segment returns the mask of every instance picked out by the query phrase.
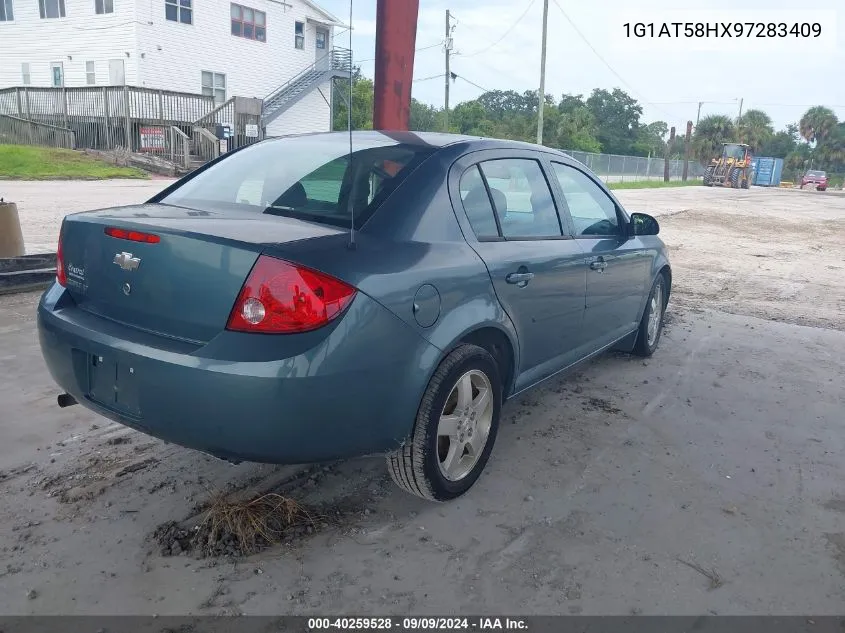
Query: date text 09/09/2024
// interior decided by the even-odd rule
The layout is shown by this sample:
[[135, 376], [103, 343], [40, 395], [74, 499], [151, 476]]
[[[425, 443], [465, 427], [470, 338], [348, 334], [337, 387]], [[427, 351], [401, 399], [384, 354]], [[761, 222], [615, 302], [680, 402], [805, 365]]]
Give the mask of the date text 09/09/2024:
[[308, 631], [363, 631], [372, 630], [421, 631], [476, 631], [497, 630], [528, 631], [527, 621], [520, 618], [478, 617], [471, 618], [463, 617], [390, 617], [348, 618], [341, 617], [321, 618], [308, 618], [307, 627]]
[[790, 23], [780, 22], [653, 22], [646, 23], [640, 22], [634, 23], [628, 22], [623, 25], [626, 37], [643, 38], [786, 38], [819, 38], [822, 32], [822, 25], [817, 22]]

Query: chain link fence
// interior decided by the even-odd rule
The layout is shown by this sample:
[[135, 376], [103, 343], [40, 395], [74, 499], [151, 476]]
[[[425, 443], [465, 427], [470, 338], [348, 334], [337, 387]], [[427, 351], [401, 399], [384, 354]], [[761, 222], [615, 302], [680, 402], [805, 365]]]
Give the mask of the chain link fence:
[[[561, 150], [566, 154], [585, 165], [605, 182], [627, 182], [657, 180], [662, 180], [664, 176], [664, 157], [654, 158], [593, 153], [579, 151]], [[669, 180], [682, 180], [684, 160], [669, 160]], [[698, 162], [694, 160], [689, 160], [688, 179], [702, 178], [705, 168]]]

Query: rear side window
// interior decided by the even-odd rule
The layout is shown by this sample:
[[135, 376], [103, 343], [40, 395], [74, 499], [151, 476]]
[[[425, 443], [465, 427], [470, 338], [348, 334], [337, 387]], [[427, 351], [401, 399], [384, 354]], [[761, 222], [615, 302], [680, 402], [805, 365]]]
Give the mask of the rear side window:
[[481, 239], [499, 237], [499, 231], [497, 226], [493, 208], [486, 188], [480, 174], [478, 166], [472, 166], [462, 176], [460, 182], [460, 194], [468, 219], [477, 238]]
[[240, 150], [192, 178], [163, 198], [159, 202], [202, 209], [233, 208], [300, 219], [347, 228], [354, 213], [355, 226], [360, 227], [419, 164], [436, 150], [431, 146], [400, 143], [387, 136], [375, 135], [355, 141], [351, 158], [349, 152], [349, 137], [341, 135], [320, 135], [264, 141]]
[[539, 163], [531, 159], [498, 159], [484, 162], [479, 165], [487, 181], [495, 210], [497, 214], [503, 237], [512, 239], [527, 238], [560, 237], [562, 232], [555, 205], [548, 185]]

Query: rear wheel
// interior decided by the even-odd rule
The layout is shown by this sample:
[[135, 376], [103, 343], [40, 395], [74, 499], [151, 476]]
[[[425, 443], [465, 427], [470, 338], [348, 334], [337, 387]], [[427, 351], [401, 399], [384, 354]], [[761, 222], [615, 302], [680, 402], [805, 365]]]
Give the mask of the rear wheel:
[[706, 186], [711, 186], [713, 178], [714, 170], [714, 166], [708, 166], [705, 172], [703, 179], [703, 184]]
[[633, 352], [637, 355], [645, 357], [651, 356], [657, 348], [661, 337], [664, 321], [664, 316], [667, 299], [667, 284], [665, 275], [660, 273], [654, 283], [640, 325], [636, 342]]
[[744, 170], [742, 176], [743, 176], [741, 184], [741, 188], [745, 189], [749, 189], [750, 187], [750, 176], [747, 170]]
[[394, 482], [405, 491], [428, 500], [447, 501], [464, 494], [478, 479], [490, 455], [497, 435], [502, 399], [502, 391], [499, 368], [489, 352], [475, 345], [462, 345], [447, 356], [441, 363], [431, 380], [421, 402], [412, 434], [402, 447], [387, 456], [388, 469]]

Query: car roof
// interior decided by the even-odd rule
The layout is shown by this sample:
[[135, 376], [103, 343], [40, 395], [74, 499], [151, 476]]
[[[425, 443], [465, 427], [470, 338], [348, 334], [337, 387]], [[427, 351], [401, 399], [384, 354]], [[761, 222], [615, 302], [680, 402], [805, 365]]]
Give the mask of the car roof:
[[[525, 142], [459, 134], [431, 132], [405, 131], [380, 131], [362, 130], [352, 132], [353, 140], [365, 142], [369, 140], [376, 141], [387, 137], [404, 144], [440, 148], [461, 144], [466, 146], [467, 150], [496, 148], [511, 149], [525, 149], [555, 153], [564, 156], [559, 150], [548, 147]], [[265, 140], [269, 141], [295, 137], [348, 137], [348, 131], [311, 133], [282, 137], [272, 137]]]

